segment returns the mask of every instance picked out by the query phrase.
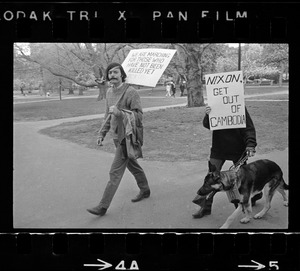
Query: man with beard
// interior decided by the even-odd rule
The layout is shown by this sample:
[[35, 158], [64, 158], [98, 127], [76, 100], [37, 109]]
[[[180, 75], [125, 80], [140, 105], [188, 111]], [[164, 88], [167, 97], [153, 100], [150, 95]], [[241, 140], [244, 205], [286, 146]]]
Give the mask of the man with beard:
[[134, 115], [136, 129], [135, 140], [134, 144], [140, 148], [143, 144], [142, 131], [142, 120], [143, 112], [139, 95], [133, 87], [125, 83], [126, 75], [121, 65], [117, 63], [112, 63], [107, 67], [106, 76], [112, 86], [108, 90], [106, 96], [106, 111], [104, 119], [106, 120], [102, 128], [99, 132], [99, 136], [96, 144], [101, 145], [108, 131], [110, 131], [116, 148], [115, 156], [109, 173], [110, 177], [105, 189], [100, 203], [95, 207], [87, 210], [89, 213], [100, 216], [105, 215], [117, 190], [123, 176], [126, 168], [131, 172], [135, 179], [140, 190], [137, 196], [130, 201], [137, 202], [150, 196], [150, 190], [146, 176], [143, 170], [137, 161], [137, 158], [142, 157], [140, 149], [139, 155], [135, 156], [130, 155], [129, 151], [129, 144], [126, 135], [124, 120], [126, 117], [126, 111]]

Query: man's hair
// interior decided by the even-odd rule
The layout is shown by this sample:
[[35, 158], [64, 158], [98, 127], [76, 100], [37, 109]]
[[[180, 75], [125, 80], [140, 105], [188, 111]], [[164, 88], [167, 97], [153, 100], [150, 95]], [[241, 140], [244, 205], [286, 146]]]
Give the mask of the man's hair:
[[106, 70], [106, 80], [109, 80], [108, 74], [111, 69], [117, 67], [120, 69], [121, 74], [122, 78], [122, 82], [125, 82], [125, 80], [127, 76], [122, 66], [120, 65], [122, 64], [116, 63], [112, 63], [110, 64], [109, 64]]

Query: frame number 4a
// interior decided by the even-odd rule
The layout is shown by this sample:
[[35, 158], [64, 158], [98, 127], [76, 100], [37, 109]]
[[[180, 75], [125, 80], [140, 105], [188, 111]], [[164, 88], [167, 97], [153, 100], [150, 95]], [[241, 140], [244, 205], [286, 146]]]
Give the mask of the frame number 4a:
[[129, 269], [126, 268], [125, 265], [125, 261], [123, 260], [116, 266], [115, 270], [140, 270], [139, 269], [137, 262], [134, 260], [132, 261]]

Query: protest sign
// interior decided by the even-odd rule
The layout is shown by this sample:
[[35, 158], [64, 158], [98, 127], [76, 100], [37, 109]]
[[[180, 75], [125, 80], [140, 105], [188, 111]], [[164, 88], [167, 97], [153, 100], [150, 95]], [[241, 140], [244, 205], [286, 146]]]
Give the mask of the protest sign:
[[207, 94], [207, 99], [208, 105], [212, 108], [209, 117], [210, 129], [215, 130], [235, 128], [245, 128], [246, 126], [245, 106], [244, 95], [244, 91], [243, 76], [242, 71], [233, 71], [235, 72], [230, 72], [213, 74], [205, 75], [206, 88]]
[[144, 86], [155, 87], [158, 81], [171, 60], [176, 51], [172, 49], [166, 49], [149, 48], [145, 49], [139, 49], [131, 50], [122, 64], [122, 66], [127, 76], [126, 82], [130, 84], [142, 85]]

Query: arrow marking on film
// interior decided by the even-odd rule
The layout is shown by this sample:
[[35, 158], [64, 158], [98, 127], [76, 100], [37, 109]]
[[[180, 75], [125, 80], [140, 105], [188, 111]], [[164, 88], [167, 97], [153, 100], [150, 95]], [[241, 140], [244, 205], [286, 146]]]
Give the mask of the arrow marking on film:
[[102, 270], [108, 268], [112, 266], [112, 264], [106, 262], [100, 259], [98, 259], [96, 260], [102, 263], [98, 264], [84, 264], [84, 266], [89, 267], [101, 267], [97, 270]]
[[265, 266], [265, 265], [259, 263], [253, 260], [250, 261], [254, 263], [257, 265], [238, 265], [238, 267], [244, 267], [251, 268], [255, 268], [255, 270], [259, 270], [266, 267]]

